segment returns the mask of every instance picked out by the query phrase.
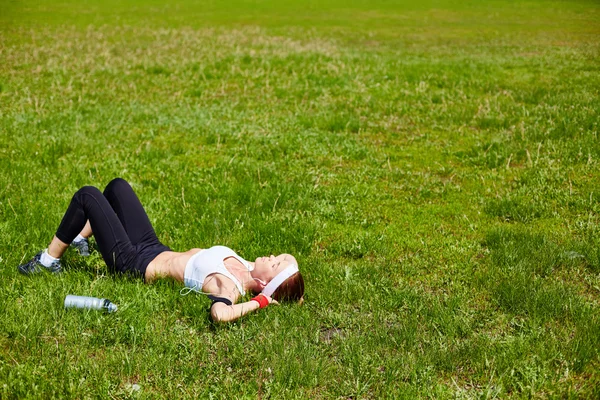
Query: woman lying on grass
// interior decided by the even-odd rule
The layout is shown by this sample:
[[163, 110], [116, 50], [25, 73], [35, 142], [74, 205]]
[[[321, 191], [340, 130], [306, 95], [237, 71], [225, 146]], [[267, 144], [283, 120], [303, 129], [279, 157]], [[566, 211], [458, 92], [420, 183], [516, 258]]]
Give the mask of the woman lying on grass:
[[[38, 253], [28, 262], [17, 267], [20, 273], [28, 275], [38, 273], [45, 270], [54, 273], [61, 273], [60, 258], [70, 244], [78, 249], [82, 255], [89, 255], [88, 238], [93, 233], [103, 258], [111, 272], [132, 274], [140, 277], [149, 283], [158, 278], [169, 277], [184, 283], [191, 290], [207, 294], [213, 302], [210, 310], [213, 320], [221, 322], [232, 321], [250, 312], [281, 300], [302, 301], [304, 282], [294, 257], [288, 254], [257, 258], [255, 262], [246, 261], [229, 248], [222, 246], [216, 246], [206, 249], [192, 249], [186, 252], [173, 252], [159, 241], [144, 209], [130, 185], [123, 179], [117, 178], [110, 182], [103, 193], [94, 187], [88, 186], [82, 188], [75, 193], [58, 229], [48, 248]], [[248, 290], [259, 294], [246, 303], [234, 304]]]

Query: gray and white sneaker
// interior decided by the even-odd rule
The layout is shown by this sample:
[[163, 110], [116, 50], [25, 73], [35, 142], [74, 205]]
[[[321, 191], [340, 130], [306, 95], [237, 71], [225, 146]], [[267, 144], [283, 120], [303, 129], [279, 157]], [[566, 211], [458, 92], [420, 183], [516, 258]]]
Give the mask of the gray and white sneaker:
[[76, 248], [81, 256], [88, 256], [92, 253], [90, 253], [90, 249], [89, 242], [87, 238], [84, 239], [76, 242], [74, 240], [71, 244], [72, 247]]
[[45, 270], [51, 273], [56, 274], [61, 273], [62, 269], [59, 258], [55, 261], [48, 267], [44, 266], [40, 261], [41, 256], [44, 251], [41, 251], [33, 257], [30, 261], [24, 264], [18, 266], [18, 271], [22, 274], [27, 275], [31, 275], [39, 273]]

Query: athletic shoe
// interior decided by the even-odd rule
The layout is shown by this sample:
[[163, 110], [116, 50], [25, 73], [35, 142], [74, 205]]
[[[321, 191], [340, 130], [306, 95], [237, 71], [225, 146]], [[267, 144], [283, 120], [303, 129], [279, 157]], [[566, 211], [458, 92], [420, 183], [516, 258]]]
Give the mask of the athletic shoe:
[[33, 257], [30, 261], [24, 264], [18, 266], [18, 270], [21, 274], [28, 275], [36, 274], [41, 272], [45, 270], [56, 275], [62, 271], [61, 265], [59, 259], [55, 261], [48, 267], [44, 266], [40, 261], [41, 256], [44, 251], [41, 251]]
[[90, 255], [90, 251], [89, 242], [87, 238], [76, 242], [72, 242], [70, 246], [76, 248], [81, 256], [88, 256]]

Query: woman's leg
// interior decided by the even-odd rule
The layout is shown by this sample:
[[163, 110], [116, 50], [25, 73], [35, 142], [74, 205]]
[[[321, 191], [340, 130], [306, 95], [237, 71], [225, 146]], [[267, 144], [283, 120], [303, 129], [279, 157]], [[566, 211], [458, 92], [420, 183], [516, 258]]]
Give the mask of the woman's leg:
[[40, 252], [29, 262], [18, 267], [19, 272], [26, 274], [37, 273], [44, 269], [53, 272], [60, 272], [61, 268], [58, 258], [64, 253], [68, 246], [89, 221], [90, 225], [94, 232], [99, 249], [107, 265], [112, 272], [135, 272], [132, 268], [137, 253], [120, 221], [108, 201], [98, 189], [90, 186], [86, 186], [77, 191], [71, 201], [47, 252]]
[[69, 246], [70, 245], [63, 242], [59, 239], [55, 235], [52, 240], [48, 247], [48, 254], [53, 257], [58, 259], [62, 256]]
[[90, 224], [88, 220], [86, 223], [86, 224], [82, 230], [79, 234], [81, 236], [86, 239], [92, 236], [93, 232]]
[[74, 247], [82, 256], [87, 256], [91, 255], [90, 250], [89, 242], [88, 238], [93, 234], [89, 220], [86, 223], [86, 224], [82, 230], [73, 241], [70, 246]]
[[147, 215], [139, 199], [128, 182], [120, 178], [115, 178], [108, 184], [103, 193], [122, 224], [132, 244], [136, 245], [140, 243], [159, 243], [157, 236]]
[[[121, 179], [115, 179], [107, 186], [104, 196], [96, 187], [84, 187], [75, 194], [51, 244], [47, 253], [57, 259], [65, 252], [68, 246], [79, 233], [85, 232], [88, 225], [93, 232], [100, 251], [111, 272], [127, 272], [144, 277], [147, 264], [161, 252], [171, 250], [160, 243], [139, 200], [128, 183]], [[28, 263], [19, 266], [19, 271], [25, 274], [40, 272], [40, 261], [49, 270], [56, 272], [60, 271], [60, 265], [51, 267], [44, 263], [44, 257], [41, 252]]]
[[133, 245], [138, 251], [138, 256], [134, 268], [141, 275], [145, 277], [146, 282], [152, 281], [152, 274], [150, 274], [150, 280], [148, 280], [148, 268], [151, 262], [161, 253], [171, 249], [164, 245], [159, 240], [145, 211], [139, 199], [128, 182], [120, 178], [116, 178], [109, 183], [104, 191], [104, 195], [112, 206], [125, 229]]
[[[135, 244], [144, 236], [144, 232], [150, 232], [156, 236], [144, 209], [132, 188], [126, 181], [120, 178], [116, 178], [108, 184], [103, 194], [108, 200], [126, 230], [133, 244]], [[93, 232], [89, 220], [79, 234], [79, 236], [86, 239], [92, 236]], [[127, 214], [123, 211], [127, 209]], [[135, 238], [131, 238], [132, 234]]]
[[[156, 245], [159, 250], [164, 247], [159, 241], [147, 215], [139, 199], [128, 182], [120, 178], [116, 178], [111, 181], [104, 190], [103, 195], [106, 197], [126, 231], [129, 238], [134, 246], [139, 244], [146, 245]], [[71, 245], [79, 250], [80, 254], [85, 255], [89, 255], [89, 243], [86, 239], [93, 234], [89, 221], [88, 222]], [[163, 251], [168, 249], [164, 248]]]
[[88, 221], [93, 231], [101, 254], [109, 269], [113, 272], [128, 272], [136, 255], [136, 251], [123, 226], [108, 201], [96, 187], [87, 186], [79, 190], [74, 196], [56, 233], [56, 239], [64, 244], [70, 243], [82, 230]]

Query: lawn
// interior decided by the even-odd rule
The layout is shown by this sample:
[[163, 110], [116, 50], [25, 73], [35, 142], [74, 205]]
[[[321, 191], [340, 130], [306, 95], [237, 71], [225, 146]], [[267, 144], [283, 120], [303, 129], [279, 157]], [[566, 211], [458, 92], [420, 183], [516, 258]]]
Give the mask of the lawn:
[[[4, 1], [0, 6], [0, 284], [0, 398], [599, 398], [600, 389], [600, 6], [597, 1], [345, 0], [116, 1]], [[22, 277], [15, 267], [47, 246], [73, 193], [84, 184], [102, 187], [117, 176], [127, 179], [137, 191], [161, 240], [175, 250], [226, 244], [247, 259], [286, 252], [296, 255], [307, 284], [305, 304], [273, 306], [226, 325], [213, 325], [207, 312], [211, 301], [199, 294], [180, 295], [181, 285], [170, 280], [152, 284], [109, 274], [98, 252], [84, 259], [71, 250], [63, 257], [64, 274]], [[66, 294], [107, 297], [120, 307], [115, 315], [63, 309]]]

